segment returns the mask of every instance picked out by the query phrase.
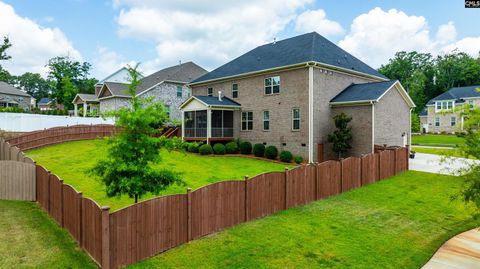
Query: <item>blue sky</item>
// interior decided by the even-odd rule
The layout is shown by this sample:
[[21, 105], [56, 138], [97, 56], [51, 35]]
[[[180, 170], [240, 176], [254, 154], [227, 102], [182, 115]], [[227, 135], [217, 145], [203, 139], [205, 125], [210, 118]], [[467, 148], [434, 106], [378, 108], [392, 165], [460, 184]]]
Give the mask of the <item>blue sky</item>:
[[10, 35], [14, 47], [11, 51], [13, 59], [4, 66], [13, 73], [31, 72], [45, 72], [44, 66], [49, 57], [59, 54], [65, 54], [94, 64], [93, 75], [99, 79], [126, 63], [141, 62], [145, 74], [181, 61], [192, 60], [210, 70], [243, 53], [276, 37], [280, 39], [315, 30], [374, 67], [388, 60], [398, 50], [416, 50], [440, 54], [456, 48], [476, 55], [480, 49], [480, 29], [472, 23], [478, 20], [480, 9], [465, 9], [462, 0], [442, 1], [425, 0], [419, 1], [362, 1], [354, 0], [332, 1], [296, 0], [259, 0], [231, 1], [199, 0], [195, 1], [179, 0], [112, 0], [66, 0], [60, 1], [0, 0], [0, 35]]

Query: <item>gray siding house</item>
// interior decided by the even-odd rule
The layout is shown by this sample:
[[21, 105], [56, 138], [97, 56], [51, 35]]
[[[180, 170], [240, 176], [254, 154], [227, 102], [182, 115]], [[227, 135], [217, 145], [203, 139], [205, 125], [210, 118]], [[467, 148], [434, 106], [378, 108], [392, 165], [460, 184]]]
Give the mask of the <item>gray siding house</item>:
[[472, 108], [480, 106], [480, 85], [475, 86], [457, 87], [451, 89], [428, 101], [425, 110], [419, 115], [420, 117], [422, 132], [429, 133], [449, 133], [460, 132], [464, 130], [464, 116], [462, 110], [464, 108]]
[[17, 107], [30, 112], [32, 105], [32, 99], [33, 97], [17, 88], [5, 82], [0, 81], [0, 108], [13, 107]]
[[[190, 97], [191, 93], [190, 89], [187, 84], [192, 81], [207, 73], [206, 70], [192, 62], [185, 63], [163, 69], [141, 79], [137, 91], [137, 96], [146, 97], [153, 97], [155, 100], [163, 102], [169, 112], [171, 120], [181, 120], [181, 113], [179, 107], [184, 101]], [[128, 93], [128, 84], [115, 82], [111, 82], [105, 81], [98, 93], [98, 99], [100, 103], [100, 111], [101, 113], [130, 105], [129, 104], [130, 97]]]
[[375, 70], [326, 39], [314, 32], [260, 46], [203, 76], [190, 83], [193, 96], [182, 104], [182, 137], [188, 141], [197, 140], [210, 142], [231, 140], [237, 138], [268, 145], [274, 145], [281, 150], [288, 150], [297, 155], [301, 155], [312, 162], [335, 158], [327, 139], [328, 135], [334, 130], [333, 116], [342, 112], [352, 116], [353, 140], [353, 149], [346, 155], [359, 155], [373, 152], [375, 143], [402, 146], [410, 144], [410, 114], [414, 104], [402, 86], [398, 81], [391, 81]]

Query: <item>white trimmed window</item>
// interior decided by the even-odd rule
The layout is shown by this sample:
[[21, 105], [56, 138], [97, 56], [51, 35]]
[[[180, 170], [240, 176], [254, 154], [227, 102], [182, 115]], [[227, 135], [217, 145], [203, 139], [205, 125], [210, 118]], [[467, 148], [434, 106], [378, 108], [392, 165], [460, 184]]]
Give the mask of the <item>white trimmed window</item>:
[[300, 120], [301, 122], [300, 109], [298, 108], [293, 108], [292, 111], [292, 130], [300, 130]]
[[280, 92], [280, 76], [273, 76], [275, 77], [270, 77], [265, 79], [265, 94], [268, 95], [272, 94], [276, 94]]
[[263, 111], [263, 130], [268, 131], [269, 129], [270, 124], [269, 111]]
[[177, 88], [177, 92], [176, 90], [177, 96], [178, 97], [182, 97], [183, 93], [183, 91], [182, 86], [178, 85]]
[[170, 119], [170, 110], [171, 112], [170, 107], [169, 105], [165, 105], [165, 110], [168, 118]]
[[246, 131], [253, 130], [253, 112], [242, 112], [242, 124], [241, 129], [242, 131]]
[[447, 110], [452, 110], [454, 107], [454, 101], [439, 101], [437, 102], [436, 103], [436, 111]]
[[436, 110], [441, 110], [442, 108], [442, 102], [436, 102]]
[[440, 126], [440, 117], [436, 117], [435, 120], [435, 126], [438, 127]]
[[238, 85], [237, 83], [233, 83], [232, 86], [232, 96], [233, 98], [237, 98], [238, 96]]
[[455, 126], [456, 124], [456, 118], [457, 117], [453, 116], [451, 118], [451, 126]]
[[210, 86], [207, 90], [207, 96], [213, 96], [213, 88], [211, 87]]

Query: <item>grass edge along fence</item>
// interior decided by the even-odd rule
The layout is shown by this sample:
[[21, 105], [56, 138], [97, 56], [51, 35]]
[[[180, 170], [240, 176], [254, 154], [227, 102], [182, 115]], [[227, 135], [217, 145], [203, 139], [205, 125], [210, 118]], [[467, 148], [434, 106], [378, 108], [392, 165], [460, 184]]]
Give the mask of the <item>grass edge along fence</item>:
[[[267, 216], [279, 211], [306, 204], [351, 190], [390, 177], [408, 169], [408, 147], [375, 147], [377, 152], [359, 157], [351, 157], [337, 161], [329, 161], [301, 166], [282, 172], [268, 172], [242, 181], [234, 180], [217, 182], [192, 191], [188, 189], [186, 194], [178, 194], [158, 197], [132, 205], [111, 213], [109, 207], [101, 207], [93, 200], [83, 197], [82, 194], [40, 165], [35, 164], [36, 174], [35, 186], [37, 202], [61, 227], [65, 228], [96, 263], [103, 268], [116, 268], [135, 263], [187, 242], [241, 223]], [[0, 139], [1, 144], [0, 158], [20, 160], [35, 163], [31, 159], [24, 156], [20, 149]], [[61, 136], [57, 136], [54, 142], [59, 141]], [[68, 132], [65, 139], [72, 138]]]

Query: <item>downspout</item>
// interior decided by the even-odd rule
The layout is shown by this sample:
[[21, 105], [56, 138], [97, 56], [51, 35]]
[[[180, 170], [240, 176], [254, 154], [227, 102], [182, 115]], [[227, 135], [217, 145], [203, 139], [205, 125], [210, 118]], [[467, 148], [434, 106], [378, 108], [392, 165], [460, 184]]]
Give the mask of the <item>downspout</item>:
[[372, 106], [372, 146], [371, 153], [374, 153], [375, 151], [375, 119], [375, 103], [374, 101], [370, 101], [370, 102]]
[[313, 80], [313, 69], [315, 64], [314, 62], [311, 62], [307, 63], [309, 75], [308, 88], [308, 142], [308, 160], [309, 164], [314, 162], [313, 153], [314, 148], [313, 141], [313, 130], [314, 128], [313, 123], [314, 125], [313, 116]]

